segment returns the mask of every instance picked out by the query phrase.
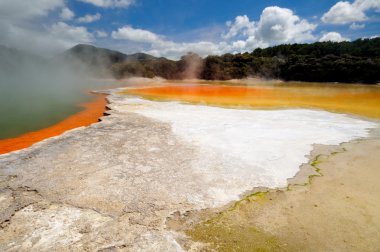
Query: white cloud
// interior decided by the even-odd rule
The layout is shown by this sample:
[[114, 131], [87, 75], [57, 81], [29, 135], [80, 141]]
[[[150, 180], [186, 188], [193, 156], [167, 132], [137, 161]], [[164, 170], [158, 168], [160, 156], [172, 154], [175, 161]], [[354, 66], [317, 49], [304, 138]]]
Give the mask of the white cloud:
[[108, 35], [106, 32], [102, 31], [95, 31], [95, 33], [96, 37], [100, 38], [104, 38], [109, 36]]
[[61, 19], [66, 20], [70, 20], [75, 16], [74, 12], [69, 9], [69, 8], [66, 7], [62, 9], [60, 15]]
[[241, 51], [242, 52], [252, 50], [258, 47], [268, 47], [266, 46], [282, 43], [313, 41], [315, 38], [312, 33], [315, 29], [316, 25], [308, 22], [308, 21], [297, 16], [289, 9], [272, 6], [264, 9], [258, 22], [250, 21], [247, 16], [238, 16], [233, 23], [231, 22], [227, 22], [227, 26], [229, 27], [229, 31], [222, 38], [229, 39], [239, 36], [240, 40], [232, 42], [232, 47]]
[[94, 41], [92, 34], [88, 32], [85, 27], [80, 27], [70, 26], [63, 22], [59, 22], [43, 29], [31, 29], [11, 24], [0, 23], [0, 32], [4, 35], [0, 37], [0, 44], [6, 45], [6, 46], [20, 49], [42, 55], [50, 56], [69, 48], [79, 43], [90, 43]]
[[63, 41], [67, 41], [69, 43], [73, 43], [70, 41], [75, 41], [75, 43], [89, 43], [93, 41], [93, 35], [89, 32], [88, 31], [86, 27], [78, 26], [80, 27], [69, 25], [63, 22], [59, 22], [54, 24], [53, 24], [50, 29], [50, 33], [54, 38], [59, 39]]
[[119, 8], [124, 8], [128, 7], [134, 3], [134, 0], [79, 0], [83, 2], [92, 4], [99, 7], [110, 8], [108, 7]]
[[365, 24], [361, 24], [353, 23], [350, 25], [350, 29], [355, 30], [361, 29], [365, 28]]
[[250, 31], [254, 30], [254, 22], [250, 22], [250, 21], [247, 15], [242, 15], [244, 16], [238, 16], [235, 18], [235, 22], [233, 23], [230, 21], [229, 21], [225, 24], [230, 28], [228, 32], [221, 36], [225, 39], [229, 39], [236, 36], [240, 33], [242, 33], [245, 35], [249, 33]]
[[97, 21], [101, 19], [101, 14], [99, 13], [97, 13], [93, 15], [88, 14], [82, 17], [78, 18], [78, 22], [83, 23], [89, 23]]
[[330, 41], [335, 42], [349, 41], [351, 39], [342, 36], [340, 33], [336, 32], [328, 32], [321, 37], [319, 41], [322, 42]]
[[332, 6], [330, 10], [323, 15], [321, 19], [324, 23], [335, 24], [345, 24], [362, 21], [369, 20], [365, 12], [369, 10], [373, 9], [378, 12], [380, 12], [380, 0], [356, 0], [351, 3], [347, 1], [340, 1], [333, 6]]
[[40, 20], [49, 16], [51, 12], [52, 12], [65, 7], [64, 0], [36, 0], [32, 1], [16, 0], [8, 1], [0, 0], [0, 44], [10, 47], [17, 48], [41, 54], [50, 55], [62, 49], [63, 44], [61, 40], [53, 37], [49, 32], [49, 24], [47, 23], [41, 25]]
[[[36, 0], [30, 1], [18, 0], [6, 1], [0, 0], [0, 44], [10, 47], [19, 49], [47, 56], [51, 56], [72, 46], [78, 43], [89, 43], [94, 41], [92, 34], [84, 27], [70, 26], [63, 22], [57, 22], [52, 21], [52, 14], [58, 14], [57, 18], [61, 18], [62, 10], [66, 8], [64, 4], [65, 0]], [[71, 15], [62, 15], [67, 19]], [[40, 22], [44, 19], [44, 23]]]
[[155, 44], [163, 42], [163, 40], [156, 34], [152, 32], [146, 30], [133, 28], [130, 26], [125, 26], [121, 28], [120, 27], [117, 31], [113, 31], [111, 36], [115, 39], [126, 40], [134, 41], [135, 42], [148, 43]]
[[315, 29], [317, 25], [309, 23], [306, 19], [301, 19], [296, 15], [289, 9], [274, 6], [265, 8], [261, 15], [260, 20], [257, 25], [255, 35], [257, 39], [270, 44], [277, 43], [300, 42], [312, 40], [315, 38], [312, 33]]

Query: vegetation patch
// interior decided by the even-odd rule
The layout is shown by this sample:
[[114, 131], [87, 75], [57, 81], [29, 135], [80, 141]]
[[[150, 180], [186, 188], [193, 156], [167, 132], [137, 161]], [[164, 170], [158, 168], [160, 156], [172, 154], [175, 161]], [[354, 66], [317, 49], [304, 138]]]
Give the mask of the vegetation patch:
[[114, 77], [119, 78], [134, 76], [151, 77], [158, 76], [168, 79], [187, 79], [196, 78], [208, 80], [225, 80], [245, 78], [251, 76], [257, 76], [270, 79], [281, 79], [290, 81], [325, 82], [364, 83], [376, 83], [380, 81], [380, 37], [371, 39], [360, 39], [350, 42], [318, 42], [310, 44], [290, 44], [280, 45], [263, 49], [259, 48], [250, 53], [226, 54], [219, 56], [211, 55], [203, 59], [194, 53], [190, 53], [182, 57], [178, 62], [164, 58], [144, 57], [144, 59], [134, 58], [129, 60], [117, 61], [110, 69]]
[[218, 251], [280, 251], [280, 246], [278, 240], [273, 236], [248, 225], [240, 225], [228, 223], [224, 220], [219, 222], [214, 222], [198, 225], [195, 229], [187, 231], [187, 235], [191, 236], [193, 240], [205, 242], [211, 245], [209, 249], [210, 251], [214, 249]]

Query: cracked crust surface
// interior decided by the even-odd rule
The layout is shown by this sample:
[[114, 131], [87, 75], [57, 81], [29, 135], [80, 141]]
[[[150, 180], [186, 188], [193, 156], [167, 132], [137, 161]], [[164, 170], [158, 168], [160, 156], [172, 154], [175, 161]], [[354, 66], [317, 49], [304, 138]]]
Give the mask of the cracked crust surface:
[[196, 207], [185, 198], [190, 194], [200, 197], [207, 197], [196, 184], [202, 181], [202, 175], [191, 172], [189, 156], [197, 155], [197, 150], [180, 142], [172, 135], [169, 124], [157, 122], [132, 113], [123, 114], [130, 120], [121, 120], [116, 107], [109, 116], [103, 118], [103, 121], [86, 128], [79, 128], [68, 132], [58, 137], [48, 139], [27, 149], [0, 157], [0, 219], [2, 227], [0, 231], [0, 251], [55, 251], [137, 250], [176, 251], [181, 249], [175, 239], [179, 236], [165, 229], [165, 219], [174, 210], [184, 211]]

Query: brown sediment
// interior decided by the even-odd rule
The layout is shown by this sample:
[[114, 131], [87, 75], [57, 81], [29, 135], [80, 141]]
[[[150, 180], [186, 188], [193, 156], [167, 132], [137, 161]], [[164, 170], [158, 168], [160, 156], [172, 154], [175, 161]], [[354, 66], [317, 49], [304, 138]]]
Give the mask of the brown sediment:
[[[293, 184], [282, 190], [270, 190], [265, 192], [251, 194], [224, 209], [218, 209], [202, 213], [192, 213], [186, 217], [173, 216], [169, 221], [169, 227], [186, 232], [193, 240], [206, 243], [211, 246], [203, 250], [232, 251], [379, 251], [380, 228], [380, 199], [378, 195], [380, 188], [378, 181], [380, 174], [380, 141], [378, 137], [342, 144], [338, 147], [326, 146], [317, 146], [313, 153], [309, 166], [313, 166], [319, 175], [312, 175], [307, 184]], [[181, 228], [176, 227], [175, 223], [182, 223]]]
[[95, 94], [97, 95], [96, 99], [86, 103], [80, 105], [85, 109], [63, 120], [58, 123], [48, 127], [35, 131], [26, 133], [14, 138], [5, 139], [0, 141], [0, 154], [3, 154], [14, 151], [29, 147], [35, 143], [51, 137], [59, 135], [68, 130], [83, 126], [89, 125], [98, 121], [99, 119], [104, 113], [106, 109], [106, 103], [105, 95], [101, 94]]
[[339, 85], [335, 84], [325, 85], [318, 84], [310, 85], [295, 84], [286, 86], [264, 86], [249, 86], [203, 85], [190, 84], [192, 85], [177, 85], [143, 88], [128, 89], [123, 92], [127, 94], [139, 95], [147, 99], [160, 100], [176, 100], [198, 104], [202, 104], [231, 107], [262, 108], [272, 109], [285, 108], [300, 108], [323, 109], [333, 112], [344, 113], [379, 119], [380, 117], [380, 88], [376, 86], [350, 85]]

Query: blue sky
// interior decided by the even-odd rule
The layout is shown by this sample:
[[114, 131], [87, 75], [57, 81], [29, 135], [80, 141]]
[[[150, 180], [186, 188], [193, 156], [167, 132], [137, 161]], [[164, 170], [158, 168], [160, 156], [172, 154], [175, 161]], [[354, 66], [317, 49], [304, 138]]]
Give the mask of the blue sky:
[[41, 0], [26, 1], [20, 0], [0, 0], [0, 32], [4, 35], [0, 36], [0, 44], [23, 49], [32, 49], [38, 53], [44, 52], [53, 54], [66, 49], [78, 43], [86, 43], [118, 50], [128, 53], [142, 51], [158, 56], [177, 58], [188, 51], [194, 51], [204, 56], [211, 54], [233, 53], [251, 51], [258, 47], [264, 47], [285, 43], [306, 43], [329, 40], [334, 41], [352, 40], [362, 37], [371, 37], [380, 35], [380, 0], [362, 0], [340, 1], [324, 0], [320, 1], [294, 0], [241, 0], [237, 1], [195, 0], [54, 0], [47, 1]]
[[310, 19], [315, 15], [320, 16], [338, 1], [302, 1], [296, 0], [288, 1], [282, 0], [278, 1], [248, 0], [231, 1], [205, 0], [189, 0], [185, 1], [171, 0], [138, 0], [128, 8], [120, 9], [108, 9], [101, 8], [78, 1], [72, 1], [68, 2], [68, 6], [80, 16], [90, 13], [100, 12], [103, 15], [104, 19], [93, 26], [98, 27], [102, 27], [105, 29], [111, 29], [117, 27], [113, 22], [123, 25], [127, 24], [159, 33], [173, 34], [207, 26], [219, 25], [224, 26], [226, 21], [234, 19], [236, 16], [245, 14], [255, 19], [258, 19], [263, 9], [269, 6], [278, 6], [291, 9], [301, 16]]

